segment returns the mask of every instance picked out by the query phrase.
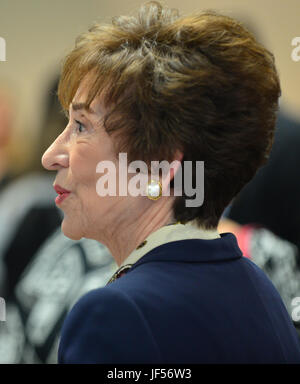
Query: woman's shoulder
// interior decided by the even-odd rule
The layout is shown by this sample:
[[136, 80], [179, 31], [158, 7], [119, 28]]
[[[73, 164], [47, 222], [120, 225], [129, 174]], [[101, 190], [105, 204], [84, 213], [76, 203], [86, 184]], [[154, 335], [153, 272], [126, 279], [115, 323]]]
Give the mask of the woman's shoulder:
[[[157, 346], [153, 341], [150, 330], [142, 314], [131, 298], [124, 293], [108, 286], [93, 290], [84, 295], [75, 305], [70, 312], [65, 321], [62, 330], [58, 358], [59, 363], [105, 363], [118, 362], [123, 363], [147, 359], [152, 356], [158, 356]], [[136, 343], [135, 347], [131, 349], [135, 356], [126, 355], [122, 349], [129, 344]]]

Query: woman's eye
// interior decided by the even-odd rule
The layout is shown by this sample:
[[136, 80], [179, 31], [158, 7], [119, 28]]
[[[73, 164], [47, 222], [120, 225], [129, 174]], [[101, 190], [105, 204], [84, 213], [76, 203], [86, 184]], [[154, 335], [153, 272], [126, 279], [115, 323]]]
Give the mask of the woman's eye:
[[75, 121], [77, 125], [76, 129], [79, 133], [83, 133], [85, 130], [86, 129], [82, 123], [76, 120]]

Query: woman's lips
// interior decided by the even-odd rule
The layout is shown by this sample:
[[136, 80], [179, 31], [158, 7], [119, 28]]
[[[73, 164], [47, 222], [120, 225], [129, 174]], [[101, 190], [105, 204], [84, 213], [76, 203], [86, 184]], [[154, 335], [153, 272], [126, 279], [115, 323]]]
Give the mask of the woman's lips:
[[69, 196], [70, 192], [68, 193], [64, 193], [60, 194], [56, 197], [55, 202], [58, 206], [60, 204]]
[[70, 194], [72, 192], [65, 189], [58, 185], [54, 185], [54, 188], [58, 195], [55, 200], [55, 202], [57, 205], [61, 204]]

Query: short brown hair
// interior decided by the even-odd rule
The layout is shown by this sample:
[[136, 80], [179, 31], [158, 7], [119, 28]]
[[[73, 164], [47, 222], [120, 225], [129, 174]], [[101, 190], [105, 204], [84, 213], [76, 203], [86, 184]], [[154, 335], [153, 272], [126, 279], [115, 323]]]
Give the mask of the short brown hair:
[[210, 10], [181, 17], [176, 10], [163, 7], [159, 2], [151, 1], [141, 7], [137, 17], [125, 16], [113, 18], [110, 25], [96, 24], [78, 38], [75, 47], [66, 58], [63, 68], [58, 93], [63, 108], [67, 109], [84, 77], [89, 73], [93, 73], [93, 81], [90, 86], [86, 106], [105, 89], [105, 106], [114, 105], [104, 119], [105, 131], [116, 136], [116, 153], [127, 151], [129, 162], [138, 159], [148, 163], [152, 160], [172, 160], [176, 149], [180, 149], [184, 154], [183, 160], [204, 161], [204, 181], [205, 193], [203, 206], [192, 208], [185, 208], [185, 195], [176, 198], [174, 205], [175, 219], [185, 222], [195, 219], [204, 228], [215, 228], [224, 209], [245, 184], [252, 179], [259, 167], [265, 163], [272, 146], [279, 98], [281, 91], [273, 54], [256, 41], [255, 37], [238, 21]]

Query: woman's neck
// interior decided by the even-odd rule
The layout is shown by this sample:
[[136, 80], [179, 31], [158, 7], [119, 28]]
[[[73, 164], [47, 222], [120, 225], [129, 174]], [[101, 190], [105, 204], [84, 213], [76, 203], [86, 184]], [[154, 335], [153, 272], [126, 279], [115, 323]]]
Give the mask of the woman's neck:
[[110, 231], [102, 231], [98, 239], [102, 243], [109, 249], [117, 264], [121, 265], [123, 262], [131, 253], [135, 249], [152, 233], [164, 226], [175, 222], [173, 214], [173, 198], [159, 204], [152, 204], [138, 215], [133, 214], [125, 220], [114, 220], [114, 227], [110, 226]]

